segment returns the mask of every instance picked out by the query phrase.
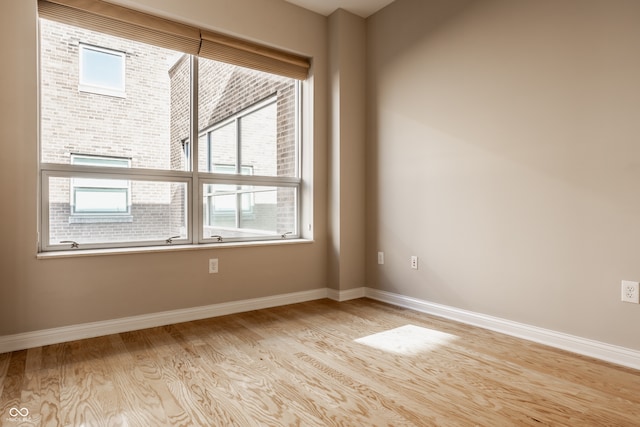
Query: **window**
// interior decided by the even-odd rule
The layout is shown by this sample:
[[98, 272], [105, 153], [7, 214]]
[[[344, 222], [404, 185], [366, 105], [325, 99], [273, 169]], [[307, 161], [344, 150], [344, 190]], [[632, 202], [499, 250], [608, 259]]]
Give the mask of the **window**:
[[[100, 214], [130, 214], [130, 185], [128, 180], [87, 178], [73, 178], [71, 184], [71, 214], [78, 214], [93, 215]], [[71, 154], [71, 163], [77, 165], [130, 168], [130, 160], [128, 159], [93, 156], [86, 156]]]
[[99, 94], [125, 97], [125, 53], [109, 49], [83, 44], [79, 44], [79, 90]]
[[[230, 117], [215, 124], [203, 132], [200, 138], [206, 140], [206, 167], [209, 172], [224, 174], [235, 174], [245, 176], [256, 175], [268, 177], [296, 177], [296, 148], [291, 139], [284, 138], [285, 143], [278, 144], [278, 98], [273, 96], [268, 96]], [[294, 189], [283, 186], [246, 185], [230, 184], [203, 184], [203, 214], [204, 220], [203, 237], [230, 235], [256, 238], [263, 235], [294, 233], [297, 226], [295, 219], [291, 214], [292, 208], [297, 202]], [[296, 111], [294, 104], [288, 106], [281, 100], [281, 117]], [[287, 123], [283, 120], [280, 126], [281, 133], [294, 132], [293, 121]]]
[[[45, 0], [40, 1], [40, 140], [41, 234], [40, 251], [182, 244], [210, 244], [222, 242], [266, 240], [300, 236], [300, 198], [302, 185], [300, 163], [300, 80], [191, 54], [109, 33], [110, 25], [103, 31], [79, 27], [69, 22], [47, 19], [41, 15], [47, 7], [60, 7]], [[70, 83], [79, 75], [80, 91]], [[124, 98], [125, 62], [128, 92]], [[87, 96], [86, 92], [112, 96]]]
[[[254, 204], [253, 199], [250, 194], [239, 193], [236, 186], [221, 184], [217, 185], [209, 184], [205, 192], [204, 207], [205, 211], [204, 220], [205, 226], [210, 226], [214, 225], [213, 217], [208, 214], [208, 212], [215, 213], [229, 213], [235, 211], [239, 202], [243, 212], [251, 212]], [[231, 165], [227, 165], [213, 164], [213, 171], [219, 173], [235, 173], [235, 166]], [[249, 166], [243, 166], [241, 169], [243, 175], [252, 175], [252, 168]]]

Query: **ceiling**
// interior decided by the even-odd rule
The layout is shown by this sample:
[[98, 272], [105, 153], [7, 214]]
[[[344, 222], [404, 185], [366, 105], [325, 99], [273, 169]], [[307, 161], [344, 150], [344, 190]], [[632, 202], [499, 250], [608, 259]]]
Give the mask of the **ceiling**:
[[337, 9], [341, 8], [359, 16], [365, 18], [371, 15], [394, 1], [395, 0], [284, 0], [288, 2], [323, 15], [327, 16], [334, 12]]

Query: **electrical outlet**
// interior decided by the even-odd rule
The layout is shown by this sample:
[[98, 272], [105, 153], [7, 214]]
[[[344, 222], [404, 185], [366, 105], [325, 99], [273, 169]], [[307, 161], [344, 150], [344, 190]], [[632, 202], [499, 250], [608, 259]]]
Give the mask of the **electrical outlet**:
[[217, 258], [215, 259], [209, 259], [209, 273], [218, 273], [218, 260]]
[[379, 265], [383, 265], [384, 263], [384, 253], [382, 252], [378, 252], [377, 258], [377, 262]]
[[639, 282], [629, 281], [622, 280], [621, 285], [621, 301], [626, 302], [638, 304], [640, 303], [640, 286]]
[[411, 256], [411, 259], [410, 264], [412, 269], [418, 269], [418, 257], [416, 256]]

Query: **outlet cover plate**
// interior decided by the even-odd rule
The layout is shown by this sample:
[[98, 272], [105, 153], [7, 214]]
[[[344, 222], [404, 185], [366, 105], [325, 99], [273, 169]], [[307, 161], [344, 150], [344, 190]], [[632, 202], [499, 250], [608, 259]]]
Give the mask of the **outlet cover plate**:
[[621, 301], [626, 302], [638, 304], [640, 303], [640, 282], [622, 280], [621, 285]]
[[209, 259], [209, 272], [210, 274], [214, 273], [218, 273], [218, 259], [216, 258], [214, 259]]

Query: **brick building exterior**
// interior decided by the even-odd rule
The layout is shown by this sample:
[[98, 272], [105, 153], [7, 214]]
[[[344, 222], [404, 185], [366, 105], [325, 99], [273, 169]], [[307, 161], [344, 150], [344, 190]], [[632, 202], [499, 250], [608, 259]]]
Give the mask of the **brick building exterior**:
[[[188, 170], [191, 145], [189, 141], [190, 56], [168, 50], [41, 19], [41, 162], [46, 163], [73, 164], [81, 159], [104, 162], [126, 162], [132, 168], [171, 170]], [[293, 80], [199, 58], [199, 172], [228, 173], [237, 166], [236, 151], [240, 151], [242, 174], [271, 176], [296, 176], [296, 86]], [[81, 186], [102, 186], [96, 180], [62, 177], [56, 177], [49, 180], [49, 238], [51, 245], [65, 239], [83, 242], [99, 242], [141, 240], [163, 240], [171, 236], [186, 237], [187, 184], [136, 180], [107, 180], [104, 197], [128, 197], [126, 211], [77, 213]], [[275, 188], [270, 192], [261, 193], [250, 191], [245, 196], [236, 196], [242, 203], [240, 227], [282, 233], [288, 231], [295, 222], [295, 193], [292, 189]], [[94, 46], [122, 53], [124, 60], [124, 92], [115, 94], [96, 93], [80, 84], [82, 46]], [[233, 213], [228, 210], [220, 191], [229, 190], [229, 185], [210, 184], [204, 187], [205, 235], [242, 236]], [[242, 137], [241, 150], [235, 150], [235, 141]], [[237, 131], [235, 138], [227, 135], [229, 130]]]

